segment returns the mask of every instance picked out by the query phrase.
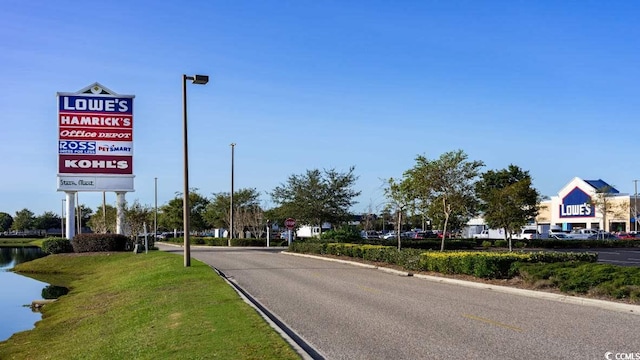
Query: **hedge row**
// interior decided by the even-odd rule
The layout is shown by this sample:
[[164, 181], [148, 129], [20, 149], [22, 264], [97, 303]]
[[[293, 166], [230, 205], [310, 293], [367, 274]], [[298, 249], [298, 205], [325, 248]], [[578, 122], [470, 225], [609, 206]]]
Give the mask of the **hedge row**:
[[[228, 246], [228, 240], [230, 239], [225, 238], [203, 237], [190, 237], [190, 244], [193, 245], [222, 246]], [[241, 239], [235, 238], [231, 240], [231, 246], [246, 247], [266, 247], [266, 239], [244, 238]], [[270, 246], [287, 246], [287, 240], [277, 239], [272, 239], [270, 242]], [[182, 244], [184, 243], [184, 237], [179, 237], [177, 238], [172, 238], [162, 239], [163, 242]]]
[[126, 251], [132, 249], [132, 240], [126, 236], [118, 234], [78, 234], [73, 239], [72, 244], [74, 252], [78, 253], [85, 252], [107, 252]]
[[41, 248], [44, 252], [48, 254], [71, 253], [73, 252], [73, 248], [69, 240], [65, 238], [48, 238], [43, 241]]
[[404, 249], [399, 251], [395, 248], [378, 245], [366, 245], [335, 243], [304, 243], [294, 242], [288, 249], [293, 252], [324, 254], [339, 256], [343, 255], [375, 262], [382, 262], [401, 266], [409, 271], [431, 271], [449, 274], [465, 274], [483, 278], [508, 278], [518, 274], [517, 263], [548, 263], [572, 261], [589, 262], [597, 262], [597, 254], [591, 253], [576, 253], [532, 252], [527, 253], [513, 252], [491, 252], [469, 251], [435, 252], [416, 249]]

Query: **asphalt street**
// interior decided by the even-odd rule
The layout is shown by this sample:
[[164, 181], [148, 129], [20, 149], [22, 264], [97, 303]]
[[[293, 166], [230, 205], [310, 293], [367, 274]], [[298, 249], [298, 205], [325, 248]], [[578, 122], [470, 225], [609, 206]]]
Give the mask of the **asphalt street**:
[[[640, 352], [640, 314], [580, 305], [426, 280], [343, 263], [282, 254], [279, 249], [214, 248], [191, 247], [192, 257], [211, 265], [222, 272], [286, 324], [327, 359], [602, 359], [608, 351], [614, 354]], [[182, 249], [160, 245], [161, 249], [182, 254]]]
[[598, 249], [588, 250], [598, 253], [598, 262], [624, 266], [633, 266], [640, 267], [640, 249], [632, 248], [627, 249], [625, 248], [610, 248], [606, 249]]

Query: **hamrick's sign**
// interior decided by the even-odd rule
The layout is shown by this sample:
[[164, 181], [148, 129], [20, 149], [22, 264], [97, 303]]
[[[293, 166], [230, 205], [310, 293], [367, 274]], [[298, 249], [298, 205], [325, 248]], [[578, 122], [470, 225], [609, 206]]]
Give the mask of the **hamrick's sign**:
[[[58, 191], [133, 191], [133, 95], [118, 95], [97, 82], [75, 93], [58, 93]], [[91, 180], [83, 180], [84, 175], [89, 175]]]
[[563, 198], [562, 202], [559, 206], [559, 213], [561, 218], [586, 217], [595, 217], [595, 208], [591, 201], [591, 197], [577, 186]]

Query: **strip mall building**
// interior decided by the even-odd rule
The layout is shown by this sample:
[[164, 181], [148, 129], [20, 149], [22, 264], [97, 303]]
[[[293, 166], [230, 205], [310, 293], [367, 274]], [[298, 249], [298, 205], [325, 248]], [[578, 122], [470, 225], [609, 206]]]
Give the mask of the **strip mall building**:
[[[536, 219], [537, 224], [559, 225], [565, 231], [581, 228], [602, 229], [609, 232], [630, 231], [636, 231], [636, 224], [634, 215], [636, 210], [636, 198], [627, 194], [623, 194], [602, 180], [583, 180], [577, 177], [572, 180], [559, 191], [558, 195], [540, 203], [539, 214]], [[640, 203], [637, 203], [638, 209], [640, 211]]]

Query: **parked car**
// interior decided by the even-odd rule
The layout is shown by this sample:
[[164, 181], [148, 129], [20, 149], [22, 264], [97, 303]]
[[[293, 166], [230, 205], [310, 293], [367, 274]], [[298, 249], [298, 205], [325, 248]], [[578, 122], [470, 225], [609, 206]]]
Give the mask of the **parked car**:
[[568, 234], [562, 233], [550, 233], [550, 238], [554, 239], [563, 240], [568, 240], [573, 239], [567, 235]]
[[397, 237], [397, 233], [393, 232], [390, 232], [386, 234], [381, 237], [386, 240], [395, 238]]
[[623, 239], [627, 240], [630, 239], [634, 239], [637, 237], [629, 233], [623, 232], [621, 232], [616, 235], [619, 239]]
[[423, 239], [436, 238], [439, 236], [437, 235], [431, 231], [420, 231], [414, 233], [414, 239]]

